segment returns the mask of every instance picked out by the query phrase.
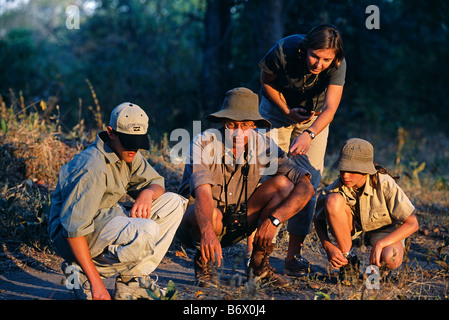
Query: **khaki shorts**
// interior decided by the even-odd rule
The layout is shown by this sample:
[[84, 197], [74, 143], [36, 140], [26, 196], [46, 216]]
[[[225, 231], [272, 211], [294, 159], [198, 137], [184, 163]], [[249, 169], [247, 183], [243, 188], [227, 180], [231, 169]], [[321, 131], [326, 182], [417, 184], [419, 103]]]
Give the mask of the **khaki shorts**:
[[[355, 227], [356, 231], [352, 237], [353, 240], [359, 238], [361, 238], [362, 242], [366, 245], [370, 245], [372, 246], [378, 241], [385, 237], [394, 231], [397, 227], [398, 226], [393, 225], [389, 225], [378, 229], [367, 232], [363, 232], [358, 224]], [[400, 241], [405, 248], [405, 239], [404, 239]]]

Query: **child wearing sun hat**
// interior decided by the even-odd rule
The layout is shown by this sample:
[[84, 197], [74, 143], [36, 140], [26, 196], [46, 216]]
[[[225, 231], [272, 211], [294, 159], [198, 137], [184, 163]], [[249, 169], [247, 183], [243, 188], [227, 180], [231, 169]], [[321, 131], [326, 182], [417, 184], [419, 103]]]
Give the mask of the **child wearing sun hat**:
[[[358, 273], [358, 260], [352, 249], [352, 239], [361, 234], [366, 242], [372, 246], [369, 260], [370, 264], [392, 270], [401, 265], [404, 253], [404, 239], [418, 230], [418, 222], [414, 212], [415, 208], [404, 192], [390, 175], [381, 167], [375, 166], [373, 146], [368, 141], [357, 138], [352, 138], [346, 141], [333, 167], [341, 173], [335, 181], [322, 191], [319, 197], [314, 221], [316, 230], [327, 256], [331, 266], [336, 269], [340, 268], [340, 278], [343, 284], [349, 284], [354, 272]], [[332, 244], [327, 231], [327, 224], [337, 243]]]

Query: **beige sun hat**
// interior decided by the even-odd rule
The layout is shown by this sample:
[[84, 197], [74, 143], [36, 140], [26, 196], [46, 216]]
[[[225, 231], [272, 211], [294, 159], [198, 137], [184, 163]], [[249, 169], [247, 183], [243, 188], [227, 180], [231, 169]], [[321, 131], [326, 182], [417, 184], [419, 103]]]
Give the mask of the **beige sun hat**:
[[207, 115], [206, 119], [212, 122], [220, 122], [226, 119], [237, 121], [254, 121], [257, 127], [271, 127], [271, 123], [262, 117], [258, 111], [259, 103], [258, 95], [251, 91], [251, 90], [244, 87], [238, 87], [227, 92], [220, 111]]
[[374, 165], [374, 153], [373, 146], [368, 141], [358, 138], [351, 138], [346, 141], [340, 153], [339, 157], [333, 165], [333, 168], [340, 171], [355, 172], [367, 174], [375, 174], [377, 171]]

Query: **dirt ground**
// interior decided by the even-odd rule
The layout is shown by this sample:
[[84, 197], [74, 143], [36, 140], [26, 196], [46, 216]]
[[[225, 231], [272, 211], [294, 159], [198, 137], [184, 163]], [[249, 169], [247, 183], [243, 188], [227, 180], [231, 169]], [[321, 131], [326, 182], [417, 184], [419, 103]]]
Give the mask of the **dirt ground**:
[[[316, 237], [312, 233], [306, 240], [302, 255], [312, 263], [311, 272], [299, 278], [290, 277], [291, 285], [283, 289], [274, 288], [268, 284], [258, 284], [251, 281], [247, 283], [245, 264], [246, 242], [242, 241], [237, 245], [224, 249], [224, 266], [218, 270], [220, 284], [218, 288], [203, 289], [194, 285], [193, 250], [185, 249], [175, 240], [160, 265], [154, 273], [158, 275], [158, 284], [162, 287], [166, 287], [169, 280], [173, 281], [178, 291], [177, 300], [315, 300], [319, 299], [336, 300], [435, 300], [448, 299], [449, 273], [440, 266], [439, 260], [443, 260], [447, 247], [443, 247], [439, 257], [429, 254], [429, 250], [434, 251], [442, 244], [442, 237], [433, 232], [421, 231], [412, 236], [410, 248], [406, 262], [386, 279], [381, 281], [379, 289], [369, 289], [364, 285], [363, 272], [366, 268], [369, 251], [363, 252], [359, 247], [358, 254], [361, 264], [361, 278], [359, 284], [351, 287], [342, 286], [337, 279], [338, 273], [334, 270], [329, 270], [327, 260]], [[75, 297], [64, 285], [64, 280], [60, 267], [62, 260], [58, 256], [21, 245], [13, 240], [2, 240], [0, 256], [0, 300], [71, 300]], [[279, 239], [277, 248], [271, 257], [269, 262], [282, 274], [284, 264], [286, 237]], [[112, 295], [115, 278], [103, 280]]]

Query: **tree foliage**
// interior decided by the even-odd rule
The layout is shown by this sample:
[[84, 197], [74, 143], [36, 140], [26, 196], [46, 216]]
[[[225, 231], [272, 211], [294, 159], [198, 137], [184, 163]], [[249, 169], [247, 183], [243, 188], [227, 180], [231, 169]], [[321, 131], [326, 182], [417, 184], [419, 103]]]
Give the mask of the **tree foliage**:
[[[363, 123], [375, 130], [395, 131], [398, 126], [424, 126], [430, 122], [439, 124], [435, 128], [447, 127], [449, 118], [448, 91], [443, 88], [443, 77], [449, 73], [448, 48], [449, 3], [445, 1], [395, 0], [319, 0], [315, 1], [295, 0], [107, 0], [75, 1], [37, 0], [24, 3], [11, 10], [0, 10], [0, 93], [6, 101], [12, 92], [22, 91], [28, 103], [51, 100], [59, 105], [62, 121], [68, 129], [74, 127], [82, 116], [88, 123], [93, 117], [90, 107], [94, 102], [86, 78], [90, 81], [97, 95], [105, 122], [112, 108], [121, 102], [130, 100], [144, 107], [151, 118], [152, 134], [156, 136], [179, 127], [190, 128], [193, 120], [201, 119], [207, 113], [219, 107], [226, 91], [237, 86], [247, 86], [257, 93], [260, 87], [258, 62], [278, 38], [295, 33], [304, 33], [319, 23], [334, 23], [342, 32], [348, 68], [344, 96], [335, 120], [336, 131], [341, 133], [349, 128], [354, 130]], [[80, 29], [66, 29], [66, 6], [74, 4], [80, 8]], [[380, 29], [366, 29], [365, 22], [368, 16], [364, 9], [373, 4], [380, 8]]]

